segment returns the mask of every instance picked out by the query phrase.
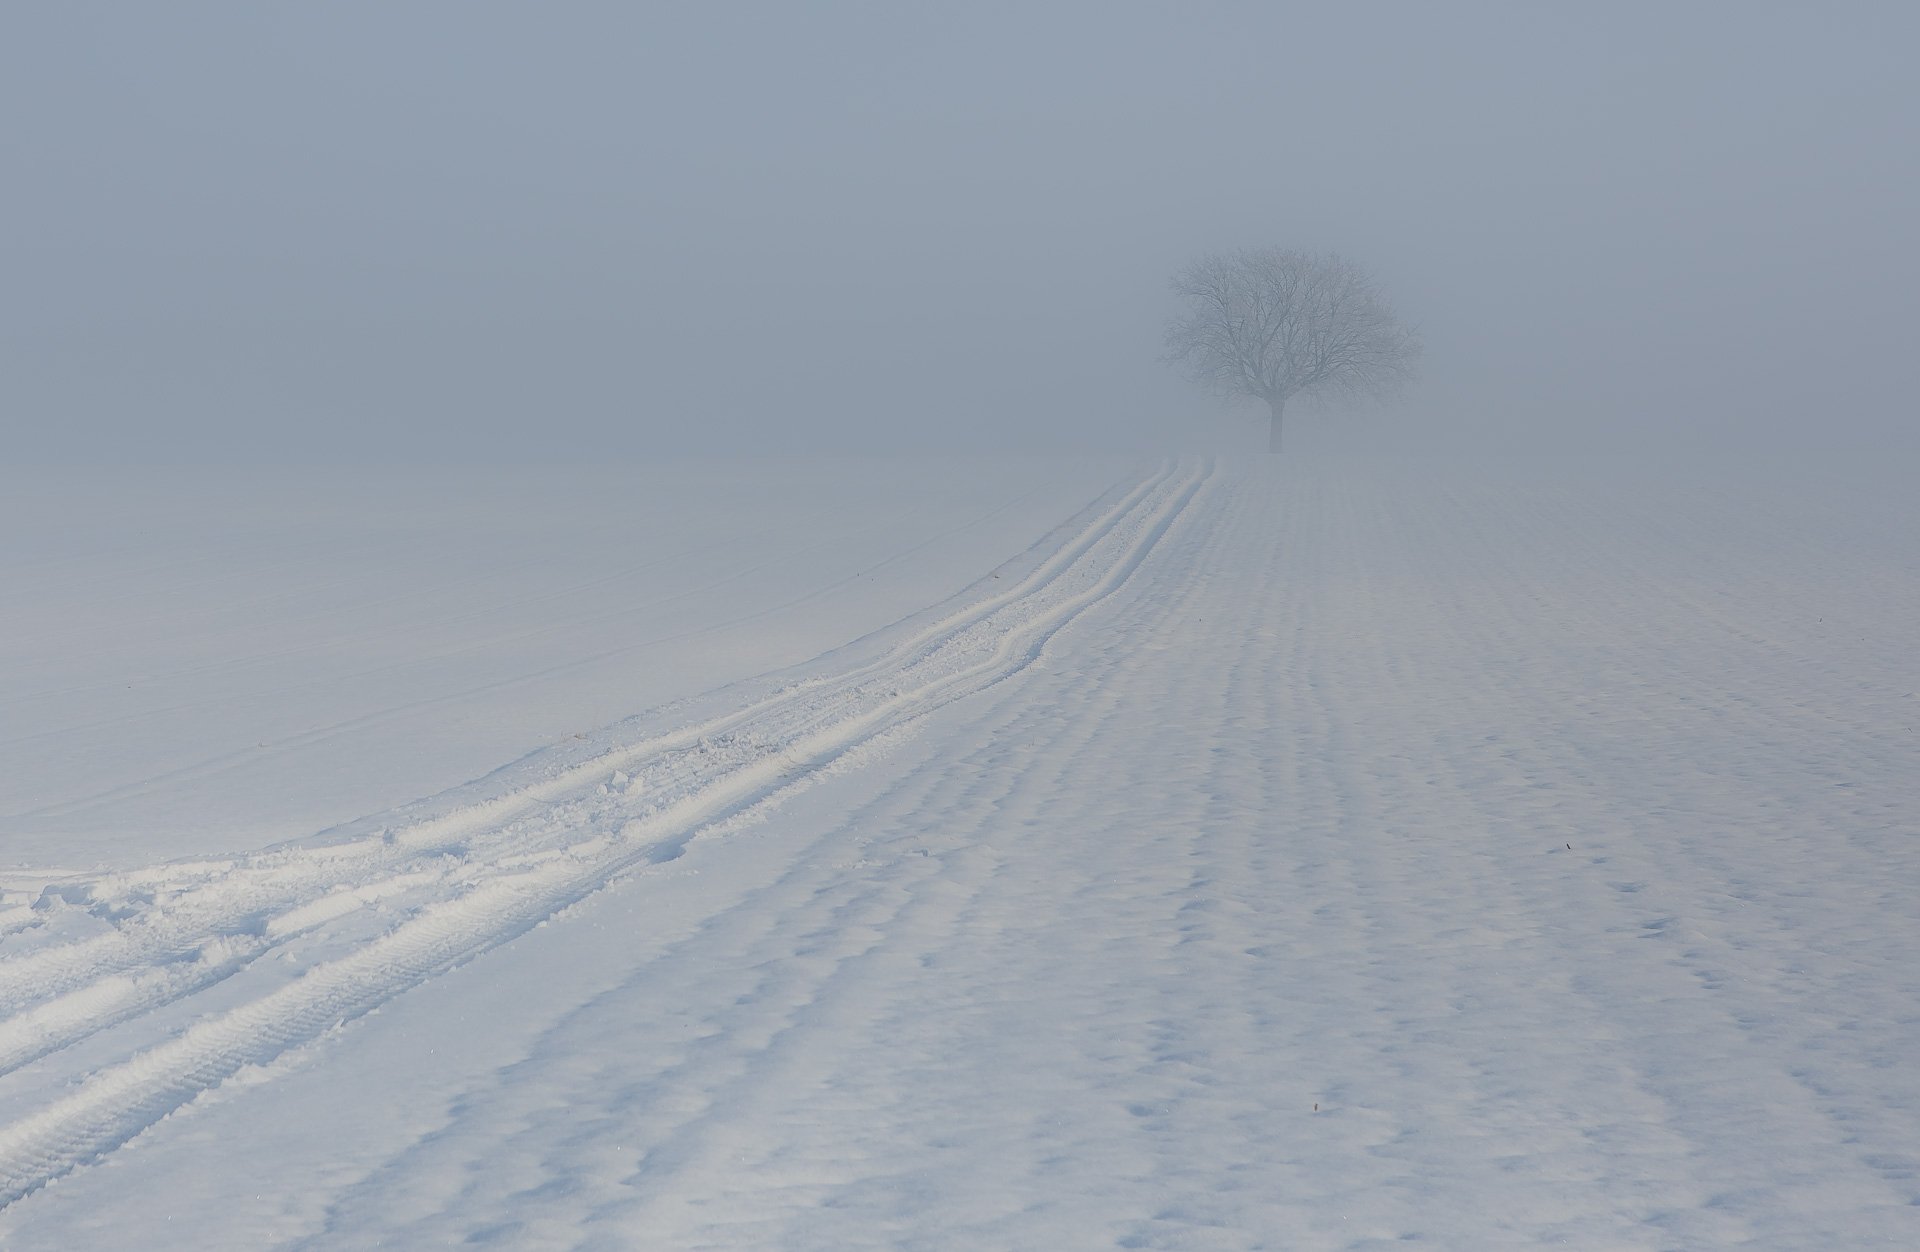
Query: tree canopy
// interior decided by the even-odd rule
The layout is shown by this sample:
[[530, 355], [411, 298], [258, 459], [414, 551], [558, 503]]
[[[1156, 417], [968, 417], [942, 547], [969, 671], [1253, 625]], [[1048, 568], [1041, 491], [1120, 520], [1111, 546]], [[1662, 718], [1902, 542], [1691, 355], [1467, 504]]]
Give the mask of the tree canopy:
[[1219, 394], [1261, 400], [1271, 413], [1270, 449], [1278, 452], [1282, 414], [1296, 396], [1382, 394], [1409, 380], [1421, 350], [1417, 336], [1399, 320], [1370, 277], [1355, 263], [1335, 253], [1263, 248], [1204, 256], [1176, 274], [1171, 285], [1184, 304], [1167, 331], [1168, 354], [1198, 383]]

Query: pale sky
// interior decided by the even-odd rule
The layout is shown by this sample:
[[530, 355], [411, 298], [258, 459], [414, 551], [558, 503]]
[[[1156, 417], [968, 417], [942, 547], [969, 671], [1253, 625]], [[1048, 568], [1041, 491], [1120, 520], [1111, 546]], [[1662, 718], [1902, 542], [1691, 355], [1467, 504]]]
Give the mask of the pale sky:
[[1913, 449], [1920, 306], [1920, 4], [1284, 4], [108, 3], [13, 1], [1, 11], [0, 428], [12, 459], [564, 460], [739, 449], [1260, 447], [1262, 426], [1199, 395], [1160, 361], [1170, 272], [1198, 252], [1240, 245], [1333, 248], [1364, 263], [1427, 342], [1424, 381], [1393, 409], [1334, 417], [1370, 439], [1565, 450], [1748, 446]]

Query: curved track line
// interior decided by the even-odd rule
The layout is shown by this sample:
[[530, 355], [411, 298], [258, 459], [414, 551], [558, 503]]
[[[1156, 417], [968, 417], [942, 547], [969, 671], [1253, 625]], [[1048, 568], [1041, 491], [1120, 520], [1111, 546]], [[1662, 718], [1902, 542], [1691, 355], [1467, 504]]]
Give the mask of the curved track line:
[[[277, 912], [374, 873], [461, 844], [477, 832], [496, 828], [599, 782], [611, 771], [636, 769], [654, 757], [774, 716], [811, 695], [856, 684], [937, 640], [1048, 584], [1173, 474], [1170, 467], [1124, 493], [1121, 500], [1099, 514], [1015, 585], [990, 597], [966, 603], [895, 644], [883, 656], [843, 672], [806, 677], [737, 709], [600, 753], [541, 780], [396, 828], [386, 836], [334, 847], [281, 847], [233, 860], [185, 866], [188, 891], [222, 906], [213, 913], [181, 918], [186, 901], [177, 901], [94, 939], [0, 962], [0, 1007], [13, 1011], [77, 986], [67, 968], [84, 977], [150, 962], [157, 955], [180, 956], [195, 950], [207, 936], [243, 930], [264, 912]], [[104, 877], [97, 884], [105, 892], [143, 887], [173, 877], [165, 866]]]
[[[1175, 476], [1170, 465], [1126, 492], [1014, 585], [999, 593], [960, 605], [889, 648], [883, 655], [845, 671], [801, 678], [746, 706], [603, 752], [542, 779], [355, 843], [307, 848], [282, 847], [231, 861], [191, 865], [184, 884], [164, 867], [101, 878], [96, 895], [152, 889], [156, 881], [171, 895], [164, 906], [136, 913], [110, 933], [0, 961], [0, 1008], [11, 1014], [83, 988], [103, 975], [193, 956], [215, 937], [239, 941], [261, 930], [261, 920], [293, 912], [329, 893], [364, 886], [393, 874], [418, 872], [424, 858], [475, 852], [466, 846], [485, 832], [506, 833], [510, 823], [593, 788], [614, 772], [635, 773], [660, 758], [727, 734], [775, 732], [778, 722], [904, 663], [1005, 607], [1045, 590]], [[9, 1055], [5, 1026], [0, 1024], [0, 1073], [23, 1060]], [[214, 980], [211, 976], [193, 980], [193, 988]]]
[[[283, 910], [264, 923], [256, 906], [251, 934], [201, 948], [207, 973], [156, 980], [151, 999], [122, 970], [151, 963], [160, 934], [128, 939], [119, 953], [68, 951], [78, 965], [28, 957], [9, 964], [19, 992], [65, 985], [69, 992], [44, 1002], [12, 1044], [17, 1054], [52, 1051], [74, 1037], [216, 982], [282, 938], [350, 913], [402, 874], [422, 875], [422, 854], [442, 856], [452, 840], [492, 835], [442, 877], [444, 891], [387, 933], [244, 1004], [202, 1019], [177, 1037], [96, 1072], [79, 1089], [0, 1130], [0, 1208], [120, 1145], [244, 1067], [265, 1064], [419, 984], [512, 938], [629, 871], [671, 859], [716, 823], [776, 800], [874, 739], [1017, 674], [1038, 658], [1058, 631], [1125, 583], [1202, 489], [1210, 474], [1169, 471], [1133, 490], [1014, 587], [933, 621], [873, 661], [828, 678], [791, 685], [749, 708], [594, 758], [533, 787], [445, 815], [368, 848], [296, 848], [282, 855], [332, 867], [335, 889], [344, 865], [359, 871], [345, 891], [282, 894]], [[187, 930], [206, 929], [187, 925], [157, 947], [177, 949]], [[618, 769], [627, 785], [606, 787], [609, 769]], [[80, 957], [108, 957], [87, 972]], [[219, 879], [203, 889], [231, 897]], [[46, 980], [18, 977], [37, 965]], [[88, 996], [107, 1016], [90, 1018]], [[376, 854], [354, 865], [358, 850]]]

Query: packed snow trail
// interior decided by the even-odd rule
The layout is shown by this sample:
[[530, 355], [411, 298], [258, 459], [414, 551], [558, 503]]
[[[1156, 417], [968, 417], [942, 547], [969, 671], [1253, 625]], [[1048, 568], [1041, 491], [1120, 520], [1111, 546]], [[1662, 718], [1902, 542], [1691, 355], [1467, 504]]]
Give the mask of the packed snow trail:
[[[1826, 544], [1748, 500], [1619, 490], [1479, 488], [1295, 469], [1165, 475], [1114, 501], [1005, 592], [906, 629], [872, 660], [748, 703], [754, 733], [708, 762], [695, 741], [638, 744], [537, 785], [555, 788], [359, 844], [289, 850], [349, 862], [350, 901], [307, 884], [214, 942], [278, 943], [306, 972], [270, 981], [262, 957], [159, 1008], [180, 1033], [156, 1046], [142, 1015], [107, 1020], [0, 1080], [14, 1191], [108, 1153], [0, 1212], [7, 1246], [400, 1246], [814, 1248], [1912, 1247], [1920, 1240], [1920, 944], [1913, 621], [1920, 599], [1908, 548]], [[49, 958], [20, 966], [27, 1002], [113, 999]], [[695, 805], [630, 835], [626, 800], [639, 778]], [[468, 933], [485, 918], [478, 946], [407, 956], [410, 933]], [[339, 985], [380, 1008], [322, 1000], [303, 1018], [285, 1003]], [[94, 1074], [71, 1092], [45, 1083], [92, 1056]], [[149, 976], [158, 958], [125, 954], [112, 977]], [[223, 900], [234, 865], [184, 892]], [[99, 885], [130, 917], [139, 891]]]
[[[126, 1017], [216, 984], [289, 937], [422, 885], [440, 888], [411, 918], [339, 959], [317, 965], [267, 995], [199, 1022], [176, 1038], [90, 1076], [81, 1089], [0, 1129], [0, 1205], [113, 1147], [246, 1065], [259, 1065], [547, 918], [632, 866], [671, 860], [698, 831], [830, 765], [859, 744], [1023, 668], [1066, 621], [1119, 586], [1198, 490], [1204, 475], [1168, 471], [1130, 492], [1015, 587], [972, 603], [908, 636], [875, 662], [801, 683], [701, 725], [597, 756], [517, 793], [353, 844], [256, 857], [192, 885], [171, 884], [163, 897], [100, 938], [34, 951], [0, 965], [0, 1002], [22, 1011], [0, 1026], [0, 1060], [16, 1067]], [[131, 964], [149, 966], [143, 981], [121, 975]]]
[[0, 869], [111, 866], [260, 850], [466, 783], [488, 769], [633, 714], [800, 662], [948, 597], [1071, 515], [1136, 467], [1104, 457], [994, 458], [921, 456], [738, 461], [672, 460], [592, 467], [187, 469], [0, 473]]

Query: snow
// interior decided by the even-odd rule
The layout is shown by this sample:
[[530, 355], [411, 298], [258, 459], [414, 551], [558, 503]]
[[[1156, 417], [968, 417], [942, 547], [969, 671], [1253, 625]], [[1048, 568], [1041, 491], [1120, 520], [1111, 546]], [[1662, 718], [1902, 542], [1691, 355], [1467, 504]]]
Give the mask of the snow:
[[874, 459], [747, 463], [683, 461], [639, 469], [324, 473], [249, 469], [8, 476], [0, 493], [0, 800], [0, 862], [66, 866], [257, 849], [453, 787], [541, 747], [745, 676], [799, 662], [951, 594], [1093, 498], [1122, 471], [1102, 462]]
[[[6, 1247], [1018, 1248], [1905, 1247], [1920, 1245], [1920, 889], [1916, 507], [1876, 475], [1708, 480], [1343, 463], [1180, 464], [1100, 476], [1086, 467], [919, 469], [948, 525], [1023, 492], [1028, 503], [885, 592], [855, 593], [828, 541], [762, 601], [685, 609], [717, 623], [818, 588], [813, 661], [788, 656], [788, 614], [767, 611], [695, 683], [432, 799], [350, 820], [332, 813], [280, 847], [161, 826], [153, 855], [116, 836], [109, 868], [23, 867], [0, 902], [0, 1239]], [[403, 752], [377, 725], [310, 766]], [[220, 778], [178, 791], [180, 811], [221, 807]], [[465, 700], [502, 659], [487, 652], [449, 686]], [[899, 552], [920, 533], [891, 533], [852, 564]], [[443, 773], [488, 747], [477, 737], [429, 765]], [[738, 539], [727, 568], [752, 569], [752, 539]]]

